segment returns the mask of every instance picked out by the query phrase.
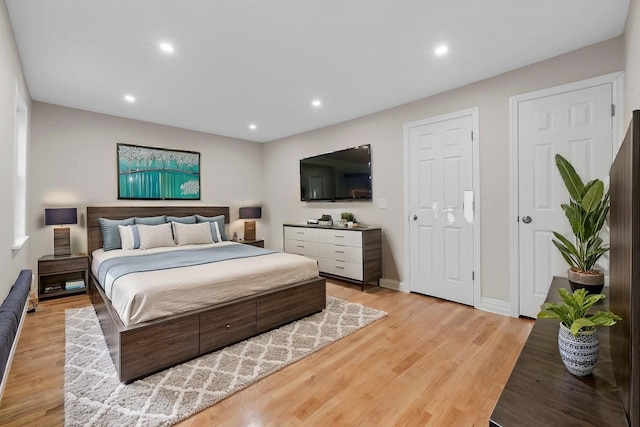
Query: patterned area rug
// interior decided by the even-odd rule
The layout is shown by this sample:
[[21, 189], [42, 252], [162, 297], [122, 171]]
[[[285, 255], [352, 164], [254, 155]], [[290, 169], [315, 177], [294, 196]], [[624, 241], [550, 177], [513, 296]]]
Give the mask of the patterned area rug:
[[379, 319], [385, 317], [388, 313], [327, 296], [327, 307], [324, 311], [191, 361], [126, 385], [119, 382], [93, 307], [66, 310], [65, 377], [65, 426], [170, 426], [218, 402], [234, 393]]

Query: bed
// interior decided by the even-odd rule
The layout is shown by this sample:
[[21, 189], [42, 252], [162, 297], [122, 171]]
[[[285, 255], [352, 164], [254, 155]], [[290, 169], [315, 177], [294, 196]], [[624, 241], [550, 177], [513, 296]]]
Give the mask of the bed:
[[[93, 265], [95, 252], [97, 262], [100, 257], [107, 258], [101, 249], [103, 245], [102, 234], [98, 218], [121, 220], [134, 217], [144, 218], [160, 215], [182, 217], [198, 214], [206, 217], [229, 216], [229, 207], [192, 206], [146, 207], [87, 207], [87, 227], [88, 251], [92, 266], [89, 281], [89, 295], [95, 309], [120, 381], [127, 383], [290, 322], [323, 310], [326, 304], [326, 292], [325, 279], [315, 275], [311, 277], [293, 274], [286, 277], [259, 270], [252, 270], [247, 273], [241, 268], [235, 280], [239, 287], [244, 282], [252, 283], [250, 292], [232, 293], [221, 299], [205, 297], [181, 307], [182, 311], [176, 312], [175, 304], [150, 318], [136, 315], [140, 310], [132, 309], [129, 314], [122, 314], [122, 305], [114, 295], [115, 306], [99, 282], [98, 268]], [[294, 264], [295, 258], [283, 259], [289, 254], [275, 253], [258, 256], [252, 263], [256, 268], [264, 264]], [[172, 268], [173, 276], [179, 270], [189, 272], [182, 277], [213, 277], [217, 274], [203, 273], [202, 266]], [[234, 263], [239, 260], [219, 261], [217, 268], [231, 270], [239, 268]], [[116, 280], [126, 284], [122, 288], [126, 289], [130, 287], [127, 280], [142, 273], [131, 273]], [[166, 300], [173, 301], [177, 295], [163, 289], [158, 295], [171, 295]], [[233, 282], [226, 281], [221, 286], [226, 286], [225, 290], [233, 290]], [[199, 295], [208, 295], [205, 287], [192, 292]], [[224, 242], [220, 246], [232, 246], [234, 243]], [[249, 248], [248, 244], [235, 246]], [[149, 305], [156, 306], [157, 299]], [[268, 257], [273, 257], [274, 263], [270, 262]], [[153, 286], [157, 285], [155, 276]], [[158, 281], [157, 286], [164, 286]], [[195, 270], [180, 270], [190, 268]]]

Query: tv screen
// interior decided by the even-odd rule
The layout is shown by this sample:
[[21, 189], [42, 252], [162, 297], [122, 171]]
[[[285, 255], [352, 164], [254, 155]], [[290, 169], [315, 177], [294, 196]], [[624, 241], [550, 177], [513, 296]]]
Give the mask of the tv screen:
[[369, 144], [320, 155], [300, 160], [300, 177], [301, 201], [324, 201], [371, 200], [372, 196], [371, 183], [371, 149]]

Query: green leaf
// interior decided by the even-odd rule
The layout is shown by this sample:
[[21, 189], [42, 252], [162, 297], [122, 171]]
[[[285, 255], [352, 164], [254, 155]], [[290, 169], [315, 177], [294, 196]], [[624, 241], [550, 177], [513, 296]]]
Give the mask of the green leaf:
[[599, 206], [603, 196], [604, 192], [604, 184], [599, 180], [594, 183], [586, 193], [582, 199], [581, 204], [582, 208], [588, 213], [593, 211]]
[[578, 202], [581, 202], [584, 185], [582, 181], [571, 164], [563, 157], [559, 154], [556, 154], [555, 158], [556, 164], [560, 174], [571, 197]]
[[572, 334], [577, 337], [579, 331], [583, 329], [583, 328], [586, 330], [596, 326], [592, 321], [586, 318], [580, 318], [575, 320], [572, 324], [570, 329]]
[[567, 248], [561, 245], [558, 241], [554, 240], [551, 242], [556, 246], [567, 263], [568, 264], [573, 267], [577, 267], [577, 261], [570, 253]]
[[610, 311], [597, 311], [594, 315], [589, 318], [595, 325], [610, 326], [614, 325], [619, 321], [623, 319]]

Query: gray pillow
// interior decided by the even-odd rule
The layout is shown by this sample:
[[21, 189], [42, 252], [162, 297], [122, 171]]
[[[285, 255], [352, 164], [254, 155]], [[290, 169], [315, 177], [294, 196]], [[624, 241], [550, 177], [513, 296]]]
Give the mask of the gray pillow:
[[[205, 217], [197, 214], [195, 215], [197, 222], [204, 222], [217, 223], [221, 238], [224, 241], [229, 241], [228, 237], [226, 236], [225, 227], [225, 215], [220, 215], [213, 217]], [[212, 235], [217, 243], [217, 235], [214, 227], [212, 223]]]
[[104, 218], [100, 218], [98, 219], [102, 233], [103, 241], [103, 249], [106, 251], [118, 249], [122, 247], [118, 225], [134, 225], [134, 218], [130, 218], [122, 220], [115, 220]]
[[194, 224], [196, 223], [196, 219], [195, 215], [191, 215], [191, 216], [180, 217], [172, 216], [166, 216], [166, 222], [177, 222], [185, 224]]
[[166, 216], [164, 215], [159, 215], [161, 216], [145, 217], [135, 217], [134, 219], [134, 223], [136, 224], [151, 225], [158, 225], [166, 223]]

